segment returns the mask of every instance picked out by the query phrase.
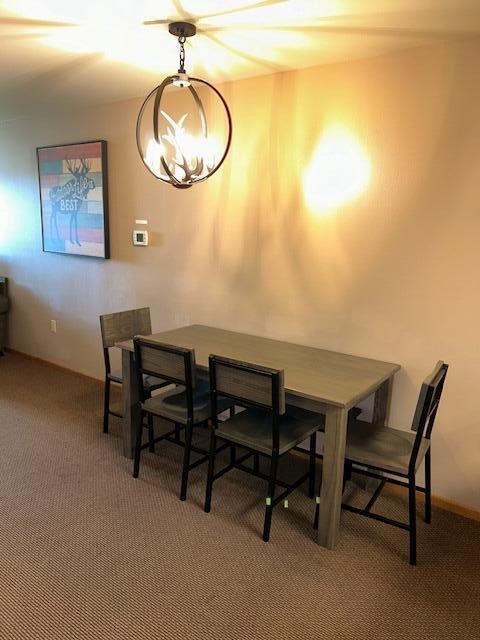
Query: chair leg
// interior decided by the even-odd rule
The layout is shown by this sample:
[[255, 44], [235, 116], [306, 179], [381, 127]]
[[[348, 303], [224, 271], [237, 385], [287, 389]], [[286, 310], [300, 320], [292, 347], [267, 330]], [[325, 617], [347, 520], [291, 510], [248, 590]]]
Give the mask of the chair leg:
[[189, 472], [190, 460], [192, 433], [193, 428], [191, 424], [187, 424], [185, 428], [185, 441], [184, 456], [181, 487], [180, 498], [182, 501], [186, 500], [187, 493]]
[[144, 412], [140, 410], [140, 413], [137, 425], [136, 441], [135, 445], [134, 460], [134, 464], [133, 477], [138, 478], [139, 473], [140, 459], [142, 442], [143, 430], [143, 424]]
[[230, 448], [230, 464], [234, 465], [236, 462], [236, 449], [235, 445], [231, 445]]
[[253, 457], [253, 471], [258, 474], [260, 466], [259, 461], [259, 454], [255, 453]]
[[109, 429], [109, 420], [110, 398], [110, 381], [107, 377], [105, 380], [104, 395], [104, 405], [103, 428], [103, 433], [108, 433]]
[[316, 432], [310, 436], [310, 443], [309, 466], [309, 487], [308, 494], [310, 498], [314, 497], [315, 484], [316, 462], [316, 444], [317, 432]]
[[[313, 528], [318, 531], [319, 522], [320, 504], [317, 497], [314, 517]], [[318, 496], [320, 495], [321, 485], [319, 485], [318, 492]]]
[[349, 461], [345, 461], [344, 466], [344, 470], [342, 488], [342, 495], [345, 491], [347, 481], [351, 481], [352, 469], [352, 463]]
[[416, 565], [416, 493], [415, 474], [409, 475], [409, 521], [410, 543], [409, 561], [411, 565]]
[[233, 407], [230, 407], [229, 411], [229, 415], [230, 417], [234, 417], [235, 415], [235, 406], [231, 406]]
[[316, 531], [318, 529], [319, 521], [319, 516], [320, 506], [318, 502], [316, 505], [314, 519], [313, 527]]
[[175, 431], [174, 438], [176, 442], [180, 442], [180, 425], [177, 423], [175, 423]]
[[352, 476], [352, 465], [351, 461], [346, 460], [344, 464], [344, 481], [350, 481]]
[[429, 524], [431, 523], [431, 452], [429, 447], [425, 456], [425, 522]]
[[274, 498], [275, 491], [275, 487], [278, 463], [278, 454], [274, 453], [271, 458], [270, 473], [265, 513], [263, 539], [264, 543], [269, 541]]
[[216, 438], [215, 431], [212, 427], [210, 441], [209, 460], [208, 464], [207, 481], [205, 502], [204, 506], [204, 510], [206, 513], [210, 512], [214, 472], [216, 452]]
[[147, 418], [148, 420], [148, 424], [149, 446], [149, 452], [154, 453], [155, 451], [154, 436], [154, 432], [153, 415], [149, 413]]

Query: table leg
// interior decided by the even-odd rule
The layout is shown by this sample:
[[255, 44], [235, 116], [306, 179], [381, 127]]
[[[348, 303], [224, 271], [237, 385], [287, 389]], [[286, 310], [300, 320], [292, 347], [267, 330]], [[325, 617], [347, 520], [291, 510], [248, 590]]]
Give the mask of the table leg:
[[[375, 392], [372, 424], [383, 427], [387, 425], [390, 409], [393, 381], [393, 377], [385, 381]], [[366, 491], [373, 493], [377, 488], [381, 482], [380, 480], [363, 476], [359, 477], [357, 476], [356, 484]], [[381, 475], [386, 475], [382, 472], [377, 472]]]
[[318, 543], [329, 549], [334, 549], [338, 540], [343, 487], [344, 462], [348, 412], [343, 407], [329, 407], [326, 416], [324, 443], [324, 454], [322, 470], [322, 480], [320, 500], [320, 515], [318, 533]]
[[136, 370], [133, 352], [123, 349], [122, 352], [122, 372], [123, 382], [122, 386], [123, 404], [123, 452], [125, 457], [129, 458], [133, 458], [133, 452], [135, 441], [135, 429], [139, 416], [139, 403], [138, 388], [136, 378]]
[[378, 388], [375, 394], [374, 403], [373, 416], [372, 423], [381, 426], [386, 426], [389, 414], [390, 408], [392, 390], [393, 378], [389, 378]]

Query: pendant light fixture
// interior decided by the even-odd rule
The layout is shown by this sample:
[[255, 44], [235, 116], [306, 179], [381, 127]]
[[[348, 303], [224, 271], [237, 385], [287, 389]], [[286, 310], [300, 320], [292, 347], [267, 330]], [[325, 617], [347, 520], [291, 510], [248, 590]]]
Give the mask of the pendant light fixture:
[[196, 34], [196, 25], [186, 22], [169, 23], [169, 32], [178, 38], [180, 49], [180, 62], [177, 74], [168, 77], [147, 96], [138, 115], [136, 133], [138, 151], [146, 167], [157, 178], [178, 188], [187, 188], [210, 177], [220, 168], [229, 150], [232, 132], [231, 116], [227, 104], [218, 90], [206, 81], [188, 76], [185, 70], [185, 52], [184, 45], [187, 38]]

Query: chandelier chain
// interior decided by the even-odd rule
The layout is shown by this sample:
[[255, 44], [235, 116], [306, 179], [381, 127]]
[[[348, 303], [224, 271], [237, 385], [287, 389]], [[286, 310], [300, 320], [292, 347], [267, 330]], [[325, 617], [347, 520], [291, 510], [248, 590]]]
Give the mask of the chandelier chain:
[[185, 73], [185, 67], [184, 69], [185, 59], [185, 54], [184, 43], [186, 42], [186, 38], [185, 36], [181, 36], [177, 39], [180, 45], [180, 52], [179, 56], [180, 60], [179, 73]]

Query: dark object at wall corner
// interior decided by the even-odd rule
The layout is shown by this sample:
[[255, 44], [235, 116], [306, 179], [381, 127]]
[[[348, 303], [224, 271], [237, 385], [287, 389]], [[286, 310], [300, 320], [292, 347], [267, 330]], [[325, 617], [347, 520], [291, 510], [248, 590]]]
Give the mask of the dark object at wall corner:
[[4, 355], [4, 349], [6, 340], [6, 336], [8, 319], [9, 301], [7, 293], [7, 278], [0, 276], [0, 355]]

